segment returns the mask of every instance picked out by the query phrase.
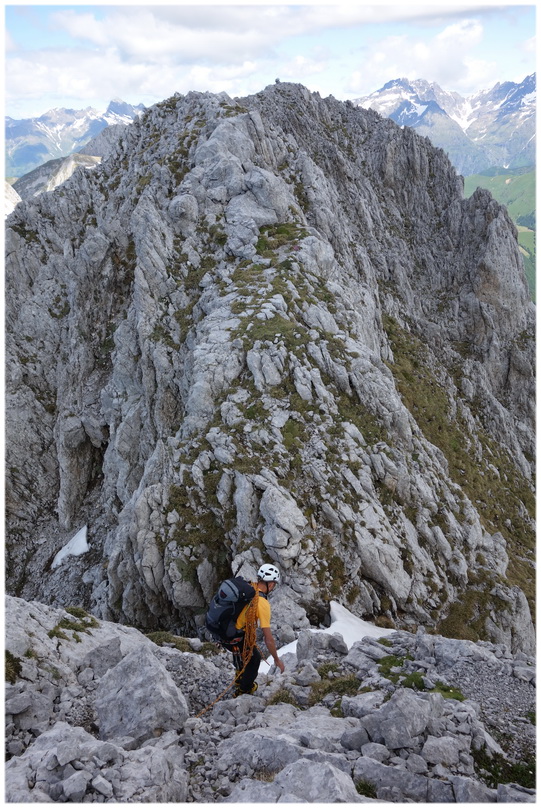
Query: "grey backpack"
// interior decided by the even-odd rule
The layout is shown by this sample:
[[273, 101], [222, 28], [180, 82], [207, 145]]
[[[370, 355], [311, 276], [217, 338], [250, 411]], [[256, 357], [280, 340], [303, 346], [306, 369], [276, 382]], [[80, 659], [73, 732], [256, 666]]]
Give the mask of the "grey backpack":
[[235, 628], [235, 623], [243, 608], [252, 600], [256, 593], [254, 587], [241, 576], [226, 580], [222, 582], [212, 600], [206, 615], [205, 626], [212, 636], [219, 641], [226, 641], [231, 639], [240, 632]]

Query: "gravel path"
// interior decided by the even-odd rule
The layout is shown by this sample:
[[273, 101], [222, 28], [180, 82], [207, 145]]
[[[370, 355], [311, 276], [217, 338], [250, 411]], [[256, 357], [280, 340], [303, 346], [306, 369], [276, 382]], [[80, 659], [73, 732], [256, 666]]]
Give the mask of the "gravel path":
[[462, 660], [447, 672], [447, 679], [460, 689], [465, 696], [477, 702], [481, 710], [480, 716], [487, 729], [499, 743], [507, 754], [514, 758], [527, 758], [535, 754], [536, 740], [536, 729], [531, 719], [535, 716], [536, 701], [535, 697], [536, 689], [530, 684], [503, 670], [478, 661]]

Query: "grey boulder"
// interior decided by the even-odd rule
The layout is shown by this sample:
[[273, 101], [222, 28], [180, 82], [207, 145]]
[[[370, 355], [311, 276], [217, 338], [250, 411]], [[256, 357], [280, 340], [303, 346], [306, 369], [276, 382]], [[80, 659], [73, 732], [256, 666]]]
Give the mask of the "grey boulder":
[[348, 803], [361, 802], [365, 801], [359, 794], [351, 777], [343, 771], [328, 763], [313, 762], [305, 759], [301, 759], [284, 768], [277, 776], [274, 782], [288, 792], [296, 795], [309, 802], [318, 802], [333, 803], [337, 802]]
[[188, 717], [188, 705], [183, 694], [175, 684], [167, 671], [148, 647], [144, 647], [130, 653], [118, 664], [107, 672], [102, 678], [97, 689], [95, 706], [100, 730], [100, 738], [105, 739], [132, 737], [139, 743], [170, 730], [181, 730]]
[[148, 747], [130, 752], [118, 748], [111, 743], [98, 740], [80, 727], [73, 727], [59, 721], [53, 728], [39, 736], [23, 755], [11, 759], [6, 765], [6, 803], [54, 802], [99, 802], [106, 798], [116, 802], [184, 802], [188, 794], [187, 775], [178, 748], [163, 749]]

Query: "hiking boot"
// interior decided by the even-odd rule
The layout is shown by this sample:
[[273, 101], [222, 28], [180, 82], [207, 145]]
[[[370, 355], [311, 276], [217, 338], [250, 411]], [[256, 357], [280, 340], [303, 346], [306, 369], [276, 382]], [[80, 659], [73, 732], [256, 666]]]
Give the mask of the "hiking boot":
[[258, 684], [256, 683], [255, 682], [249, 690], [244, 690], [239, 687], [237, 687], [234, 693], [234, 698], [237, 698], [238, 696], [247, 694], [248, 695], [252, 695], [256, 692], [258, 688]]

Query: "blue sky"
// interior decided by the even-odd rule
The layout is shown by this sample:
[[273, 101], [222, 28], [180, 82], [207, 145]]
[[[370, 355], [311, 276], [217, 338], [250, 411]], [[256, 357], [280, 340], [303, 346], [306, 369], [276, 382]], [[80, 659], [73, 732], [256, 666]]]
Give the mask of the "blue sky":
[[315, 2], [290, 5], [271, 3], [181, 3], [159, 5], [50, 5], [25, 3], [5, 5], [5, 113], [15, 118], [34, 117], [54, 107], [104, 109], [112, 98], [149, 105], [178, 92], [200, 91], [225, 92], [234, 97], [257, 92], [278, 78], [301, 83], [324, 96], [331, 94], [341, 100], [369, 95], [393, 77], [424, 78], [467, 97], [502, 81], [519, 81], [536, 70], [535, 53], [536, 4], [432, 3], [409, 6], [355, 2], [332, 4]]

